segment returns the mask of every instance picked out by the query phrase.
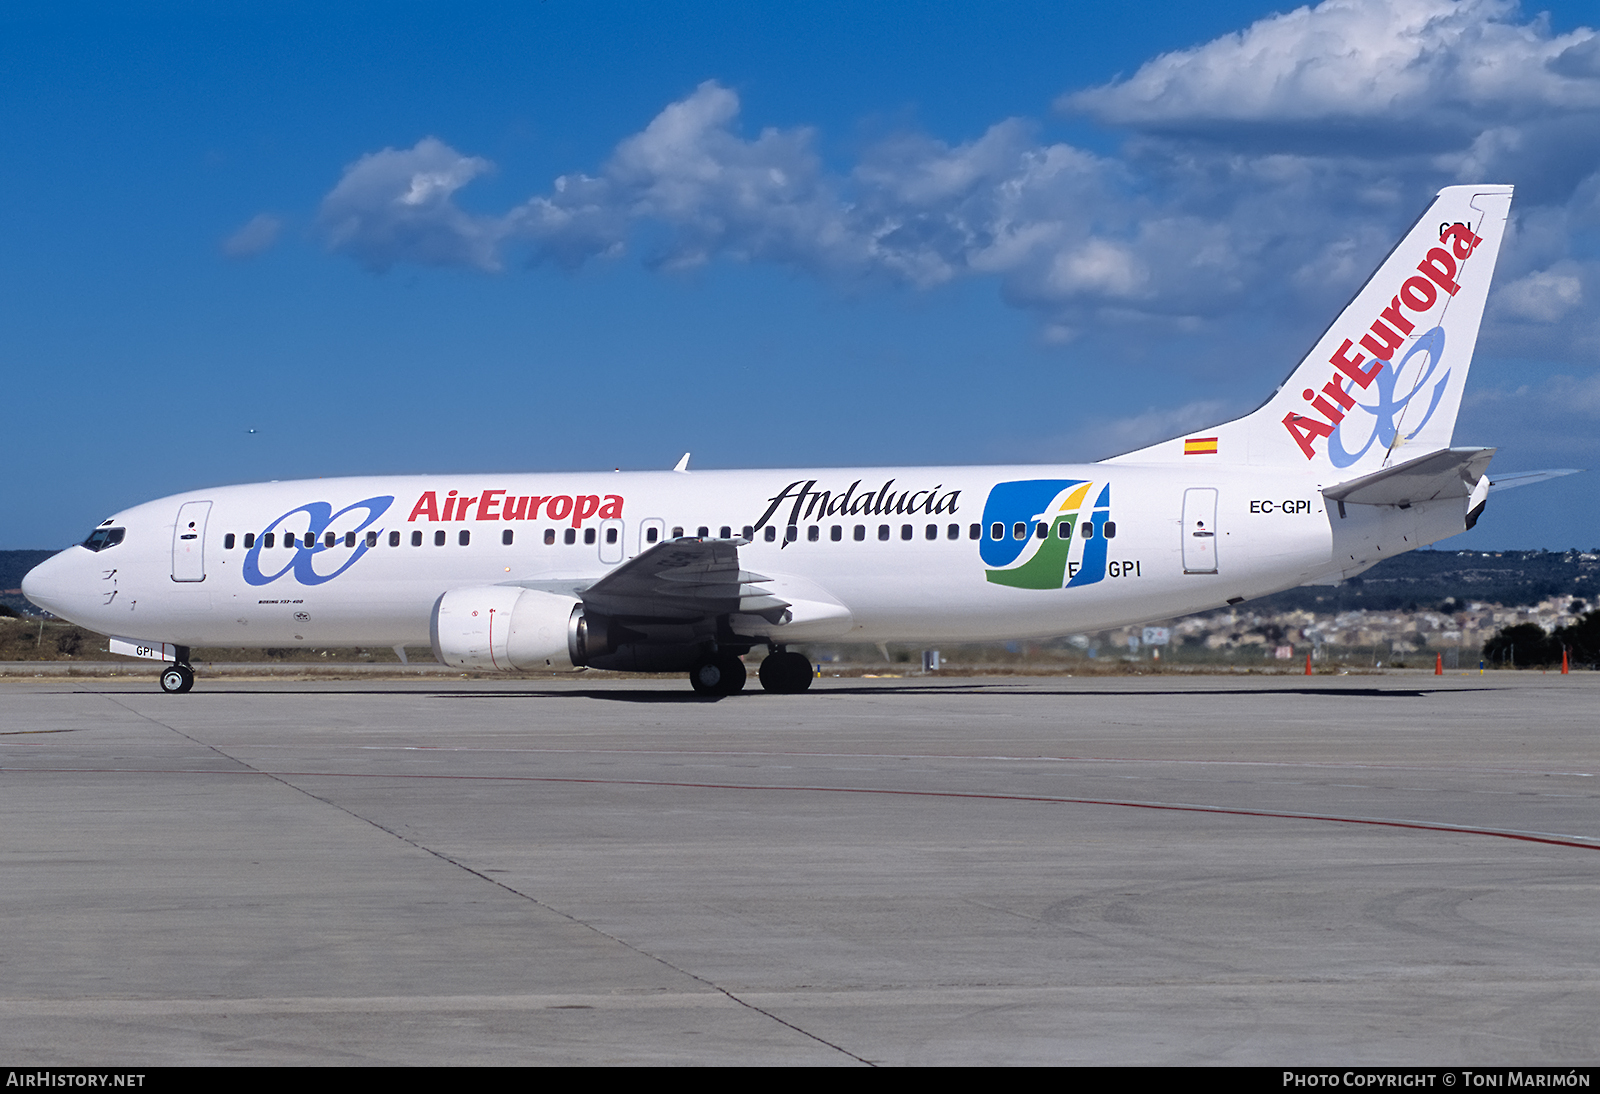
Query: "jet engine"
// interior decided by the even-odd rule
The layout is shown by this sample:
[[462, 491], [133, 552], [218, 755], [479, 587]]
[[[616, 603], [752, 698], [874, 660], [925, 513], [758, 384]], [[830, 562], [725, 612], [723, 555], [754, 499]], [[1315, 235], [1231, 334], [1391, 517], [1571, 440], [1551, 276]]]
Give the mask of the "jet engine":
[[573, 597], [510, 586], [469, 586], [447, 591], [435, 602], [430, 621], [430, 636], [435, 659], [442, 664], [469, 669], [503, 671], [569, 669], [585, 663], [590, 629], [580, 602]]

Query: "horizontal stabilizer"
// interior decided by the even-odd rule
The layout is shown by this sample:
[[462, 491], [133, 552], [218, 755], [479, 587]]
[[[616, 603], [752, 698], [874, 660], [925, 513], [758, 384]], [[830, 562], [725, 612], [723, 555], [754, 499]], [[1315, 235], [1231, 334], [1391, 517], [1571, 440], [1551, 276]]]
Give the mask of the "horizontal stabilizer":
[[1407, 506], [1440, 499], [1470, 497], [1479, 481], [1483, 478], [1496, 448], [1452, 448], [1442, 450], [1324, 489], [1324, 496], [1334, 502], [1359, 504]]
[[1537, 471], [1497, 474], [1491, 477], [1490, 486], [1491, 491], [1504, 490], [1546, 481], [1567, 475], [1578, 473], [1583, 469], [1546, 469]]

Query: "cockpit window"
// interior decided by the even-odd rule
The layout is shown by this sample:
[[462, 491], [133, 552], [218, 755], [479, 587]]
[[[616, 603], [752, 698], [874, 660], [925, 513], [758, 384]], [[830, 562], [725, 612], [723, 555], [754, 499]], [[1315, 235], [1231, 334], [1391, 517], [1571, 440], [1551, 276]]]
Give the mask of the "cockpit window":
[[82, 545], [91, 551], [98, 552], [115, 546], [121, 543], [124, 537], [125, 529], [113, 527], [109, 528], [101, 526], [92, 532]]

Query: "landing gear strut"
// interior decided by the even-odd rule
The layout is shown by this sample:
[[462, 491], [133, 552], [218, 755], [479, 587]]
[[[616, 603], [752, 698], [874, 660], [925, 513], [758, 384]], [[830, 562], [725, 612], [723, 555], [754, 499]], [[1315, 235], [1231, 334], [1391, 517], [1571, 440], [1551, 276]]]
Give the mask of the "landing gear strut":
[[694, 690], [700, 695], [729, 695], [737, 693], [744, 687], [747, 677], [743, 663], [738, 657], [725, 653], [717, 653], [709, 656], [690, 669], [689, 677]]
[[193, 670], [187, 663], [173, 663], [164, 669], [160, 678], [160, 684], [163, 691], [169, 694], [178, 694], [185, 693], [191, 690], [195, 681], [195, 675]]
[[811, 686], [814, 676], [811, 664], [804, 655], [794, 652], [774, 652], [762, 661], [757, 673], [763, 688], [770, 692], [782, 694], [803, 692]]

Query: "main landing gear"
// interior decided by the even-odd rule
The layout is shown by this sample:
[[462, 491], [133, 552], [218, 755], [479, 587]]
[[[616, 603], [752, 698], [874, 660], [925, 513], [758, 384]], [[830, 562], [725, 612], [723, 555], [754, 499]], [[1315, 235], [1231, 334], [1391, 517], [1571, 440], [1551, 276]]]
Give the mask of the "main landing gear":
[[164, 669], [160, 678], [160, 684], [163, 691], [169, 694], [179, 694], [189, 692], [193, 687], [195, 680], [194, 670], [187, 663], [173, 663]]
[[796, 652], [779, 651], [771, 653], [762, 661], [757, 673], [764, 689], [772, 693], [787, 694], [803, 692], [811, 686], [814, 676], [811, 664], [805, 656]]
[[[744, 688], [747, 676], [743, 662], [733, 654], [719, 652], [708, 655], [690, 670], [689, 677], [694, 690], [700, 695], [719, 696], [735, 694]], [[791, 694], [807, 691], [815, 677], [811, 664], [804, 655], [779, 649], [772, 652], [761, 662], [758, 673], [762, 687], [770, 693]]]
[[736, 656], [726, 653], [716, 653], [708, 656], [693, 667], [689, 674], [691, 683], [697, 694], [709, 696], [732, 695], [742, 690], [746, 682], [747, 675], [743, 662]]

